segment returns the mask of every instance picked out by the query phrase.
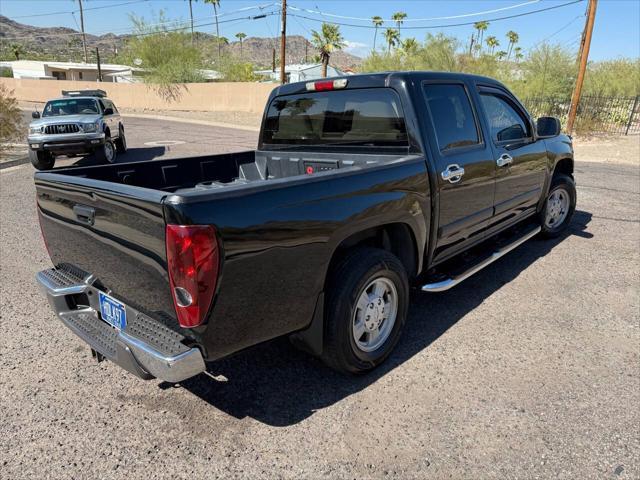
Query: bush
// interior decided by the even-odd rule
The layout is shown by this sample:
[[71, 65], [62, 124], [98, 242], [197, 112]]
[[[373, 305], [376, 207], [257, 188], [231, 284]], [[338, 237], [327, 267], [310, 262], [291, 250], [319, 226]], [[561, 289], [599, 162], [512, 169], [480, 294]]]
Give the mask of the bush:
[[22, 116], [16, 100], [13, 96], [13, 91], [9, 91], [5, 85], [0, 83], [0, 152], [6, 143], [18, 140], [23, 134]]

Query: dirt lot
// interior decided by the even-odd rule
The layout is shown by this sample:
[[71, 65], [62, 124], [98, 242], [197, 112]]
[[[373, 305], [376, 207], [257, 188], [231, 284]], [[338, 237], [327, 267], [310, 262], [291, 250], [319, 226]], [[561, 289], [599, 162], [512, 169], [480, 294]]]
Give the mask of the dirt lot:
[[[0, 410], [0, 479], [42, 478], [472, 478], [640, 478], [640, 137], [620, 140], [593, 140], [577, 147], [578, 208], [569, 234], [555, 241], [532, 240], [451, 291], [433, 296], [415, 291], [403, 340], [389, 362], [373, 374], [355, 378], [342, 377], [290, 346], [286, 340], [273, 341], [210, 366], [209, 372], [175, 387], [158, 381], [141, 382], [108, 362], [93, 364], [85, 346], [55, 318], [33, 281], [36, 271], [51, 266], [38, 230], [30, 164], [0, 171]], [[193, 132], [191, 125], [172, 126], [171, 138], [185, 138]]]

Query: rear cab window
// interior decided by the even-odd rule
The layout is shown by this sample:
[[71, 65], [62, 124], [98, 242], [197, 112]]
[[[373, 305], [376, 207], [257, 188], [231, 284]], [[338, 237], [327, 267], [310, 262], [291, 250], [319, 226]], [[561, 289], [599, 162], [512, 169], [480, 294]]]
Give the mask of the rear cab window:
[[399, 98], [396, 92], [389, 88], [371, 88], [320, 92], [315, 92], [277, 97], [273, 99], [268, 108], [261, 140], [264, 147], [277, 148], [282, 145], [338, 147], [385, 147], [406, 149], [409, 145], [404, 116]]

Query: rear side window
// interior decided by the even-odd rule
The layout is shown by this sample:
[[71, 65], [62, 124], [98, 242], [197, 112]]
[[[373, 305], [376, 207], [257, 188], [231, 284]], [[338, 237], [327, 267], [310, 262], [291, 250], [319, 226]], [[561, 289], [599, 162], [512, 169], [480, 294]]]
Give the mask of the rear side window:
[[493, 140], [497, 142], [520, 140], [529, 137], [529, 129], [523, 115], [516, 110], [508, 101], [500, 96], [482, 93], [481, 96], [482, 105], [485, 111], [490, 127]]
[[478, 129], [468, 96], [464, 87], [456, 84], [427, 84], [424, 88], [428, 106], [434, 126], [439, 147], [442, 151], [454, 148], [479, 144]]
[[269, 106], [263, 132], [262, 143], [266, 145], [288, 144], [293, 145], [353, 146], [408, 146], [408, 141], [403, 114], [398, 96], [393, 90], [384, 88], [360, 89], [322, 92], [276, 97]]

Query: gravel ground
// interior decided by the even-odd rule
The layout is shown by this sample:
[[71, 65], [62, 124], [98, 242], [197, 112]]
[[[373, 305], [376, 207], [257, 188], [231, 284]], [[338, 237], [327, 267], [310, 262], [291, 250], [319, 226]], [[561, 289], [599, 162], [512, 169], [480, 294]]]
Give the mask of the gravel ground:
[[[623, 148], [639, 159], [638, 136], [634, 143], [615, 142], [606, 148], [578, 149], [576, 173], [579, 201], [570, 234], [555, 241], [532, 240], [448, 293], [434, 295], [414, 293], [404, 337], [389, 361], [373, 374], [355, 378], [342, 377], [278, 339], [209, 366], [209, 372], [175, 387], [158, 381], [141, 382], [109, 362], [92, 363], [87, 348], [55, 318], [34, 283], [34, 273], [50, 266], [37, 224], [31, 166], [25, 165], [0, 171], [0, 411], [0, 479], [45, 478], [474, 478], [640, 478], [640, 248], [640, 166], [598, 161], [616, 157], [609, 149]], [[173, 125], [162, 137], [185, 141], [169, 152], [176, 155], [221, 143], [220, 151], [255, 141], [246, 133], [214, 128], [205, 142], [191, 141], [195, 126]], [[140, 119], [139, 127], [153, 136], [160, 132]]]

